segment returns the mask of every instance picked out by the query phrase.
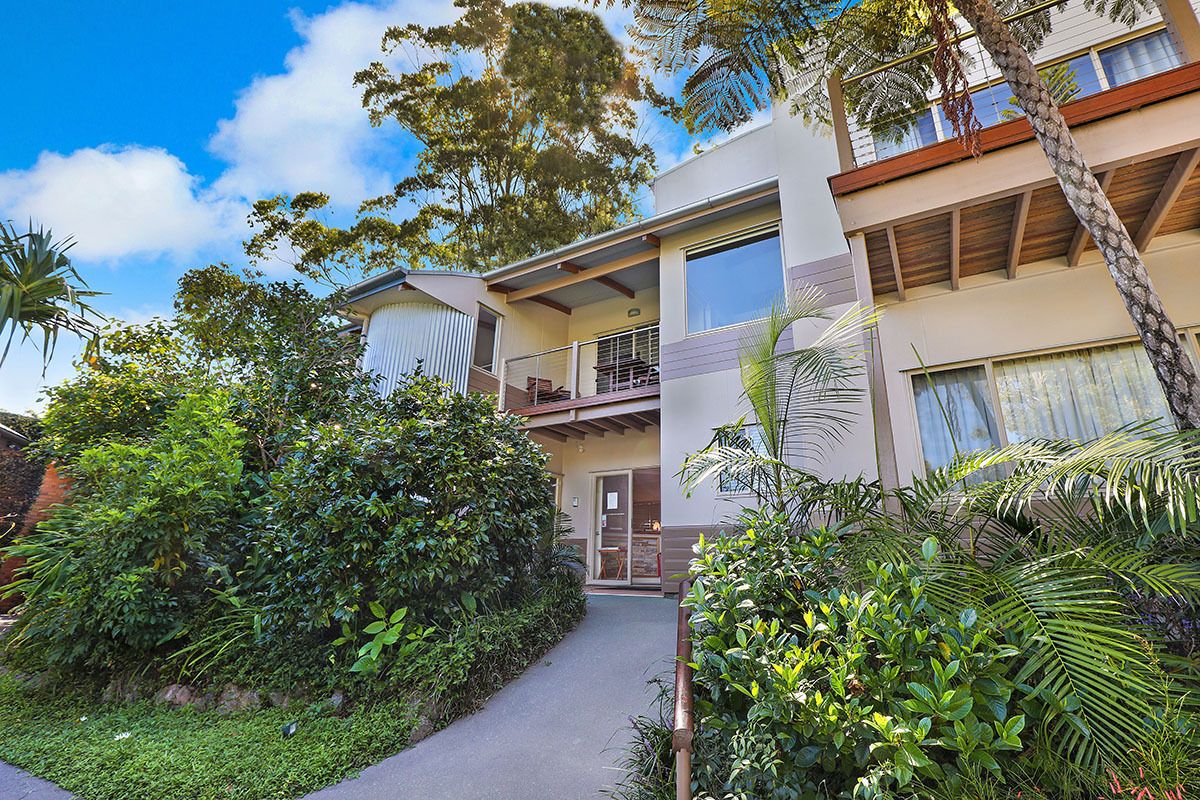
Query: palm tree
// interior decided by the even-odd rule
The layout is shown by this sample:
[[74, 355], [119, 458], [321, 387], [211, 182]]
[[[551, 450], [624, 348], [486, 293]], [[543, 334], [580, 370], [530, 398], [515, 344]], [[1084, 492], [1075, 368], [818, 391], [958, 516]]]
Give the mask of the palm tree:
[[83, 300], [101, 294], [88, 290], [66, 253], [74, 243], [70, 240], [55, 242], [50, 231], [41, 228], [19, 235], [14, 227], [0, 223], [0, 335], [5, 341], [0, 360], [2, 366], [18, 329], [23, 332], [23, 340], [30, 338], [35, 328], [42, 332], [43, 369], [52, 357], [60, 330], [72, 333], [86, 340], [88, 355], [97, 347], [99, 335], [98, 323], [104, 318]]
[[784, 500], [800, 486], [819, 480], [808, 467], [828, 449], [840, 442], [857, 415], [857, 409], [865, 393], [861, 381], [865, 368], [862, 348], [865, 333], [877, 320], [876, 310], [855, 305], [831, 322], [811, 345], [793, 350], [783, 346], [784, 337], [798, 323], [829, 320], [822, 291], [810, 286], [790, 299], [775, 302], [766, 318], [748, 328], [740, 347], [739, 362], [743, 398], [751, 413], [718, 429], [708, 447], [688, 458], [680, 474], [687, 492], [718, 476], [755, 495], [760, 502], [771, 506], [778, 513], [788, 513]]
[[[775, 97], [790, 95], [811, 120], [828, 119], [825, 78], [868, 61], [884, 65], [894, 58], [930, 50], [933, 59], [908, 61], [901, 70], [884, 70], [847, 100], [861, 117], [879, 119], [881, 110], [895, 122], [896, 113], [921, 107], [934, 83], [941, 88], [943, 107], [964, 147], [977, 154], [979, 125], [973, 115], [964, 65], [968, 59], [953, 21], [949, 0], [780, 0], [770, 3], [735, 0], [634, 0], [638, 36], [662, 69], [692, 71], [684, 85], [686, 119], [693, 128], [736, 126]], [[1002, 12], [1020, 10], [1020, 0], [958, 0], [956, 7], [1002, 73], [1030, 123], [1072, 210], [1098, 247], [1150, 359], [1179, 428], [1200, 428], [1200, 381], [1157, 294], [1132, 239], [1083, 156], [1052, 95], [1028, 54], [1049, 31], [1049, 8], [1023, 10], [1006, 20]], [[1141, 0], [1084, 0], [1084, 6], [1131, 24], [1145, 5]]]

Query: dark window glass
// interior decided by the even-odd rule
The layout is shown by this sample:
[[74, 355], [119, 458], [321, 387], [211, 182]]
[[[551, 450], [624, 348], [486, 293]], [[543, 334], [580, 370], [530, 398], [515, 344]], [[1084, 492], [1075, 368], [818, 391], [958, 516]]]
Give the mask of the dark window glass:
[[477, 323], [472, 365], [487, 371], [494, 373], [499, 329], [499, 321], [496, 315], [485, 308], [480, 307]]

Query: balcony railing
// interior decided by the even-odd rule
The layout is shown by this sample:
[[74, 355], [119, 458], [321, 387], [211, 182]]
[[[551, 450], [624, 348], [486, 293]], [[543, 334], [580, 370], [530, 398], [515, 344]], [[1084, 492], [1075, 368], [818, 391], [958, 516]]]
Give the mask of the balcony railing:
[[[1045, 2], [1039, 6], [1055, 5], [1052, 31], [1035, 58], [1044, 79], [1061, 105], [1179, 67], [1187, 60], [1162, 22], [1146, 18], [1138, 29], [1131, 30], [1090, 12], [1077, 0], [1065, 0], [1059, 3]], [[859, 167], [954, 138], [953, 128], [942, 109], [940, 99], [933, 97], [919, 114], [905, 113], [874, 121], [869, 125], [856, 119], [852, 102], [856, 94], [875, 95], [871, 82], [886, 86], [896, 78], [892, 73], [910, 68], [914, 60], [932, 58], [931, 53], [921, 53], [872, 69], [829, 85], [842, 170]], [[966, 39], [961, 45], [973, 58], [968, 72], [975, 115], [983, 129], [1024, 116], [998, 69], [974, 39]]]
[[501, 377], [501, 408], [507, 410], [557, 406], [568, 401], [593, 398], [656, 386], [659, 382], [659, 330], [657, 325], [650, 325], [532, 354], [504, 360]]

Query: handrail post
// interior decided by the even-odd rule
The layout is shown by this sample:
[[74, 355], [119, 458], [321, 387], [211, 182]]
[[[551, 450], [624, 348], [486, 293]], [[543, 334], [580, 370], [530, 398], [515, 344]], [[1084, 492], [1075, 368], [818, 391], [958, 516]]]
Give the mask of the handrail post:
[[571, 344], [570, 368], [568, 379], [568, 383], [569, 395], [571, 399], [578, 399], [580, 342], [577, 340]]
[[499, 394], [498, 404], [501, 411], [506, 411], [506, 393], [508, 365], [508, 359], [501, 359]]
[[676, 782], [676, 800], [692, 800], [691, 773], [691, 760], [694, 736], [694, 714], [693, 671], [690, 665], [693, 656], [690, 626], [690, 615], [681, 602], [690, 591], [691, 583], [685, 579], [679, 586], [679, 596], [674, 693], [674, 727], [672, 737], [672, 749], [675, 754]]
[[827, 90], [830, 106], [830, 117], [840, 168], [844, 172], [854, 169], [856, 164], [853, 149], [853, 144], [850, 134], [844, 98], [841, 75], [835, 71], [827, 80]]

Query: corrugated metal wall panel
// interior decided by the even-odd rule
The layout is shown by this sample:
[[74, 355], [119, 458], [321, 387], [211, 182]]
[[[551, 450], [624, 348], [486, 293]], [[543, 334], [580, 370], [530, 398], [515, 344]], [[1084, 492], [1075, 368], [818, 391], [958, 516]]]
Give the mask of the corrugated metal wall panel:
[[401, 378], [415, 370], [419, 360], [422, 364], [425, 374], [435, 376], [448, 383], [458, 392], [466, 392], [474, 323], [474, 318], [446, 306], [430, 303], [399, 303], [381, 307], [372, 314], [367, 330], [367, 345], [362, 368], [378, 375], [376, 387], [383, 394], [391, 393]]

